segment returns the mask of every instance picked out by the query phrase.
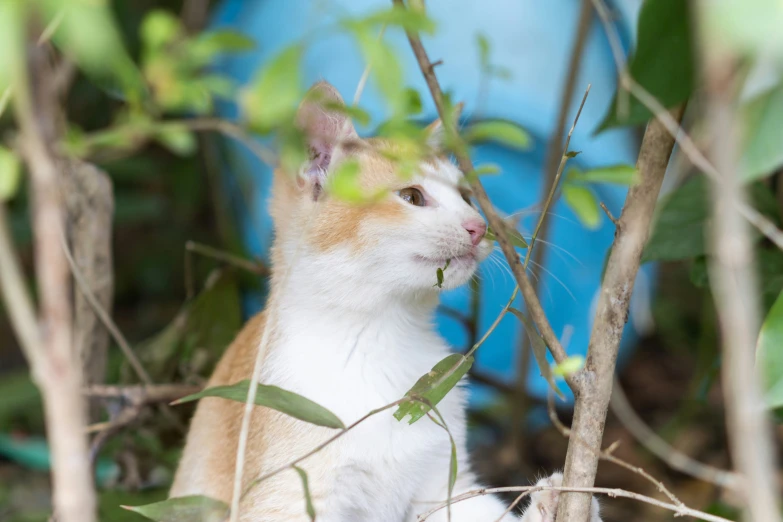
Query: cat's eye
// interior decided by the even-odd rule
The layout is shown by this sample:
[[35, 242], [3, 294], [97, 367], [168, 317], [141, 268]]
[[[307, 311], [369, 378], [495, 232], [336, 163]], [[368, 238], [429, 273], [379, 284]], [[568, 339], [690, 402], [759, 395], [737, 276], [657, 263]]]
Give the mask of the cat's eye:
[[424, 196], [420, 190], [416, 188], [412, 187], [408, 187], [399, 191], [397, 193], [400, 198], [414, 206], [418, 206], [422, 207], [426, 205], [426, 202]]
[[468, 190], [460, 190], [460, 194], [464, 202], [471, 206], [472, 206], [472, 202], [471, 197], [472, 193]]

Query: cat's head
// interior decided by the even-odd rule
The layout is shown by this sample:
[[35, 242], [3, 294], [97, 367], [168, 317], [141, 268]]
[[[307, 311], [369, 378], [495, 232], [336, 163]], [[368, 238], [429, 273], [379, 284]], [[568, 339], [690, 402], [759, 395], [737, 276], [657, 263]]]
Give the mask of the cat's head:
[[[297, 124], [305, 132], [310, 159], [297, 173], [291, 174], [278, 169], [270, 208], [275, 222], [275, 263], [278, 273], [285, 264], [297, 271], [291, 277], [305, 282], [319, 292], [345, 293], [345, 298], [376, 299], [383, 295], [415, 295], [436, 290], [438, 268], [443, 269], [442, 289], [454, 288], [467, 282], [491, 251], [491, 244], [485, 237], [486, 223], [472, 203], [469, 190], [460, 170], [437, 150], [443, 131], [440, 120], [427, 127], [426, 139], [433, 153], [423, 158], [413, 169], [413, 175], [406, 178], [399, 172], [398, 163], [388, 157], [399, 146], [389, 140], [359, 138], [346, 112], [334, 109], [344, 103], [338, 92], [329, 83], [319, 82], [310, 89], [297, 114]], [[372, 199], [358, 204], [335, 196], [329, 189], [330, 177], [347, 160], [358, 164], [357, 183], [363, 193]]]

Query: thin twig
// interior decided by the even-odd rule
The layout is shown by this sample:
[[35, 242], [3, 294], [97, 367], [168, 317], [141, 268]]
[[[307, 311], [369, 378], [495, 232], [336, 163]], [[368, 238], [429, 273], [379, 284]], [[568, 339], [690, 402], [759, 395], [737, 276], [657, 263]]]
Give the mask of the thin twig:
[[222, 262], [260, 276], [267, 277], [270, 273], [268, 267], [256, 260], [247, 259], [207, 245], [189, 240], [185, 245], [185, 264], [184, 268], [185, 276], [185, 286], [187, 299], [192, 299], [195, 294], [193, 275], [193, 264], [192, 255], [193, 253]]
[[25, 276], [18, 259], [9, 227], [5, 205], [0, 202], [0, 286], [4, 305], [19, 342], [21, 348], [31, 368], [36, 368], [41, 364], [38, 360], [40, 354], [38, 348], [41, 342], [39, 329], [33, 301], [25, 284]]
[[672, 468], [695, 478], [724, 487], [735, 489], [739, 486], [739, 476], [735, 473], [717, 468], [697, 461], [672, 446], [650, 428], [633, 409], [619, 381], [615, 380], [610, 405], [614, 414], [625, 427], [642, 445]]
[[591, 86], [592, 85], [588, 84], [576, 115], [574, 119], [565, 141], [562, 154], [558, 168], [553, 180], [540, 216], [529, 242], [526, 256], [524, 262], [524, 268], [527, 269], [536, 240], [544, 222], [549, 218], [548, 210], [550, 207], [566, 164], [568, 160], [571, 156], [568, 149], [572, 135], [574, 131], [589, 93]]
[[141, 381], [150, 386], [153, 382], [150, 376], [138, 359], [132, 348], [109, 314], [100, 303], [81, 272], [75, 261], [65, 238], [64, 232], [60, 230], [59, 238], [63, 253], [69, 265], [74, 278], [80, 290], [93, 308], [95, 312], [108, 330]]
[[673, 504], [684, 507], [683, 502], [677, 497], [661, 482], [648, 473], [642, 468], [631, 464], [613, 455], [613, 453], [619, 442], [612, 443], [608, 448], [596, 452], [593, 448], [591, 448], [583, 441], [573, 435], [572, 430], [566, 427], [559, 418], [556, 412], [552, 393], [550, 391], [547, 403], [549, 417], [556, 429], [566, 438], [584, 446], [589, 450], [597, 454], [599, 458], [613, 463], [643, 477], [645, 479], [654, 485], [658, 490], [669, 498]]
[[[509, 241], [505, 229], [506, 224], [495, 211], [478, 177], [473, 175], [475, 171], [470, 157], [466, 154], [464, 146], [454, 126], [455, 122], [449, 120], [446, 114], [442, 91], [421, 40], [415, 32], [407, 31], [408, 39], [444, 126], [452, 141], [458, 144], [454, 151], [459, 167], [471, 181], [471, 186], [478, 202], [496, 236], [499, 244], [512, 270], [518, 286], [524, 296], [528, 311], [557, 362], [563, 362], [567, 356], [549, 322], [530, 282], [513, 244]], [[577, 389], [577, 382], [569, 377], [568, 382], [572, 389]], [[393, 0], [394, 5], [405, 9], [403, 0]]]
[[[626, 498], [638, 501], [674, 512], [676, 516], [688, 516], [708, 522], [734, 522], [730, 520], [687, 507], [682, 507], [655, 499], [647, 496], [615, 488], [577, 487], [555, 486], [513, 486], [511, 487], [483, 488], [469, 491], [456, 496], [452, 500], [452, 504], [480, 496], [499, 493], [520, 492], [526, 492], [530, 494], [540, 491], [554, 491], [576, 493], [581, 493], [586, 495], [601, 494], [614, 498]], [[446, 501], [418, 516], [417, 521], [423, 522], [433, 514], [446, 507]]]
[[618, 225], [618, 221], [611, 212], [605, 204], [606, 203], [602, 202], [601, 201], [600, 206], [612, 223], [616, 226]]

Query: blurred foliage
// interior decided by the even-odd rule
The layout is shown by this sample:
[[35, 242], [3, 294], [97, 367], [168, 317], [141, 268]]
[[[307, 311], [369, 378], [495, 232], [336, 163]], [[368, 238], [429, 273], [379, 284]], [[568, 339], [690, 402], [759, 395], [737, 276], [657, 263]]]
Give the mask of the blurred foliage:
[[[68, 127], [59, 148], [67, 154], [91, 160], [109, 173], [114, 184], [115, 317], [156, 382], [202, 382], [242, 324], [240, 289], [260, 281], [207, 259], [185, 268], [184, 242], [191, 240], [219, 246], [243, 256], [219, 169], [221, 143], [201, 130], [226, 132], [214, 124], [213, 111], [219, 100], [237, 100], [241, 111], [236, 133], [273, 136], [282, 166], [295, 173], [305, 159], [305, 140], [293, 117], [303, 95], [301, 60], [312, 40], [308, 38], [280, 51], [241, 87], [209, 68], [220, 55], [245, 52], [256, 47], [251, 37], [229, 31], [200, 31], [181, 22], [182, 0], [33, 0], [0, 4], [0, 132], [11, 128], [5, 105], [24, 84], [20, 72], [26, 17], [34, 13], [38, 31], [43, 30], [54, 47], [78, 67], [64, 101]], [[694, 369], [689, 396], [664, 432], [674, 434], [706, 400], [721, 366], [707, 268], [710, 252], [704, 240], [710, 214], [707, 182], [697, 175], [676, 190], [659, 206], [655, 228], [644, 255], [644, 261], [678, 261], [669, 268], [676, 292], [664, 290], [654, 309], [662, 351], [692, 356]], [[384, 9], [356, 17], [344, 17], [326, 31], [350, 35], [370, 69], [370, 79], [386, 101], [388, 117], [378, 123], [352, 102], [338, 109], [363, 125], [376, 124], [378, 135], [395, 139], [395, 149], [381, 151], [397, 164], [400, 176], [410, 176], [421, 157], [430, 152], [425, 130], [411, 119], [422, 111], [421, 94], [407, 86], [399, 56], [378, 33], [391, 26], [431, 34], [437, 29], [420, 2], [408, 2], [414, 10]], [[139, 509], [154, 520], [183, 507], [159, 502], [178, 458], [181, 436], [172, 424], [142, 419], [139, 427], [107, 443], [101, 455], [122, 464], [116, 481], [101, 490], [101, 520], [138, 520], [138, 515], [119, 509], [119, 504], [148, 505]], [[638, 22], [638, 41], [628, 64], [628, 72], [667, 108], [681, 104], [696, 92], [692, 18], [688, 4], [679, 0], [645, 0]], [[776, 124], [783, 119], [780, 82], [743, 102], [742, 174], [748, 180], [751, 203], [780, 227], [780, 176], [772, 177], [783, 163], [783, 135]], [[767, 317], [759, 344], [765, 360], [765, 381], [772, 406], [779, 406], [783, 369], [774, 347], [781, 345], [783, 254], [756, 233], [757, 259]], [[0, 417], [0, 432], [12, 432], [33, 451], [43, 428], [39, 394], [26, 374], [16, 369], [0, 375]], [[603, 219], [595, 184], [633, 185], [639, 174], [631, 165], [611, 165], [584, 171], [569, 169], [562, 186], [563, 199], [586, 228], [596, 228]], [[394, 416], [412, 423], [427, 414], [472, 366], [473, 357], [455, 354], [440, 362], [411, 388]], [[0, 145], [0, 200], [8, 201], [14, 236], [24, 263], [31, 265], [31, 236], [23, 172], [13, 148]], [[768, 19], [756, 33], [736, 29], [737, 20], [759, 20], [759, 11], [726, 1], [711, 22], [725, 27], [728, 40], [750, 63], [781, 34]], [[443, 134], [441, 143], [449, 151], [465, 151], [472, 145], [491, 140], [515, 149], [529, 149], [532, 137], [515, 123], [502, 120], [473, 121], [457, 135]], [[339, 426], [332, 414], [285, 391], [262, 388], [258, 401], [299, 417]], [[618, 90], [600, 129], [646, 123], [652, 114], [632, 96]], [[345, 161], [332, 175], [326, 190], [349, 203], [364, 204], [377, 196], [360, 191], [357, 164]], [[542, 371], [551, 382], [580, 368], [585, 362], [575, 357], [552, 369], [547, 364], [543, 341], [524, 315], [512, 310], [527, 327]], [[493, 63], [487, 37], [476, 36], [481, 77], [508, 78], [508, 70]], [[110, 359], [111, 382], [136, 382], [116, 348]], [[28, 513], [12, 512], [10, 520], [45, 520], [49, 507], [30, 504]], [[240, 383], [205, 394], [242, 399], [249, 385]], [[447, 128], [458, 122], [462, 108], [445, 93]], [[11, 489], [0, 485], [0, 516], [11, 502]], [[475, 175], [496, 175], [498, 168], [489, 165], [477, 168]], [[204, 282], [200, 294], [182, 303], [189, 289]], [[767, 1], [771, 20], [780, 20], [781, 9]], [[528, 243], [508, 227], [516, 247], [526, 248]], [[440, 283], [448, 264], [436, 274]], [[458, 470], [451, 465], [451, 486]], [[308, 498], [302, 510], [312, 511]]]

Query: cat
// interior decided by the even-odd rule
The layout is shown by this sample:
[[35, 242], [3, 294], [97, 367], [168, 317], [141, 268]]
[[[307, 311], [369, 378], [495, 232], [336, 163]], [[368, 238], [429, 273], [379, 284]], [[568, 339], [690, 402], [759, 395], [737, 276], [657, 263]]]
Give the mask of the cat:
[[[310, 159], [294, 177], [279, 168], [275, 173], [270, 204], [275, 229], [270, 297], [266, 310], [252, 318], [228, 348], [207, 385], [226, 385], [249, 379], [265, 328], [271, 328], [260, 382], [296, 392], [328, 408], [348, 426], [372, 410], [402, 398], [413, 384], [451, 351], [435, 331], [433, 319], [440, 291], [464, 285], [492, 250], [484, 220], [472, 203], [460, 171], [440, 151], [444, 132], [440, 119], [425, 129], [432, 155], [422, 160], [412, 178], [402, 180], [388, 154], [397, 150], [395, 142], [378, 138], [360, 139], [345, 112], [334, 108], [344, 103], [336, 89], [324, 81], [311, 87], [298, 109], [296, 121], [307, 137]], [[413, 424], [395, 419], [392, 408], [375, 415], [298, 465], [306, 472], [318, 522], [410, 522], [447, 498], [451, 449], [446, 431], [427, 417]], [[218, 398], [202, 398], [194, 415], [170, 496], [201, 495], [231, 502], [238, 439], [244, 404]], [[252, 413], [242, 485], [311, 451], [335, 434], [335, 430], [315, 426], [260, 406]], [[239, 507], [242, 522], [308, 521], [300, 476], [291, 468], [251, 488]], [[451, 505], [452, 522], [507, 520], [553, 522], [557, 504], [557, 492], [541, 491], [532, 495], [531, 505], [520, 519], [496, 496], [482, 495]], [[437, 406], [457, 445], [458, 471], [453, 496], [480, 487], [470, 468], [466, 445], [466, 390], [458, 385]], [[358, 184], [369, 194], [382, 194], [370, 204], [356, 205], [335, 198], [325, 189], [331, 172], [348, 158], [359, 163]], [[427, 518], [432, 522], [447, 520], [445, 508]], [[556, 474], [538, 484], [560, 485], [561, 476]], [[448, 263], [440, 285], [436, 285], [436, 271]], [[591, 522], [601, 522], [595, 499]]]

